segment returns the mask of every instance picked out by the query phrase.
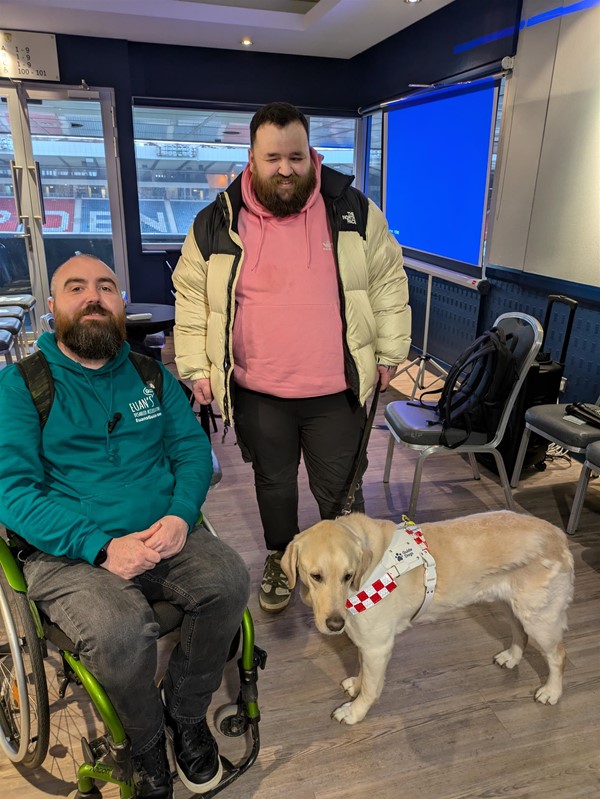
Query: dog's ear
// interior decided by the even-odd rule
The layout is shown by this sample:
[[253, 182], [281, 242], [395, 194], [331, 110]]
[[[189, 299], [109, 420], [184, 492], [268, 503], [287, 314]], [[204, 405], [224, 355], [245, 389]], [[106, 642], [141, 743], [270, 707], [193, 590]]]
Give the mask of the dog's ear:
[[290, 589], [294, 589], [296, 582], [297, 569], [298, 561], [298, 543], [293, 539], [288, 545], [281, 560], [281, 567], [288, 579]]
[[361, 553], [359, 565], [354, 575], [351, 585], [353, 589], [357, 590], [360, 586], [364, 577], [371, 565], [373, 557], [372, 551], [367, 547], [363, 545]]

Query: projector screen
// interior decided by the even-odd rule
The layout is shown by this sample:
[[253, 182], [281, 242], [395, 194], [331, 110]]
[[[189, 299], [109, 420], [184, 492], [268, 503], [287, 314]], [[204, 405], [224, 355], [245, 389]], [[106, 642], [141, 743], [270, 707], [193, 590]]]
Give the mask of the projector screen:
[[482, 265], [483, 239], [497, 97], [497, 83], [491, 78], [472, 85], [443, 89], [402, 101], [386, 113], [385, 164], [385, 211], [391, 231], [403, 246], [420, 254], [438, 256], [442, 259], [478, 267]]

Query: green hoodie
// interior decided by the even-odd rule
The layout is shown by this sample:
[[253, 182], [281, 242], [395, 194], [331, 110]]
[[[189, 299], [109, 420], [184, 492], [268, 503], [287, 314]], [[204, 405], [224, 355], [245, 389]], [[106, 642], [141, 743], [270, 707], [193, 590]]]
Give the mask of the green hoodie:
[[[16, 366], [8, 366], [0, 374], [0, 521], [35, 547], [50, 554], [93, 562], [98, 552], [111, 538], [146, 529], [165, 514], [180, 516], [192, 527], [196, 523], [213, 474], [210, 444], [175, 378], [165, 368], [162, 403], [144, 383], [128, 357], [129, 345], [124, 344], [118, 355], [99, 369], [88, 369], [64, 355], [56, 344], [54, 334], [44, 333], [38, 342], [53, 375], [55, 394], [49, 417], [43, 431], [31, 396]], [[108, 423], [118, 412], [122, 416], [109, 434]]]

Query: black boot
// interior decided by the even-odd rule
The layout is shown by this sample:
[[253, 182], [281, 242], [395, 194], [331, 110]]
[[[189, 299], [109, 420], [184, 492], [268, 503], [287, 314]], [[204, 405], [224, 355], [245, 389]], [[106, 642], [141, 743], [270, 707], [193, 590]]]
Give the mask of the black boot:
[[184, 785], [192, 792], [199, 794], [205, 793], [216, 787], [221, 780], [223, 770], [218, 751], [218, 747], [205, 719], [199, 722], [189, 723], [176, 722], [166, 713], [167, 725], [173, 741], [177, 772]]
[[136, 799], [173, 799], [172, 778], [166, 752], [166, 740], [163, 732], [155, 745], [144, 754], [132, 756], [133, 767], [134, 771], [133, 778]]

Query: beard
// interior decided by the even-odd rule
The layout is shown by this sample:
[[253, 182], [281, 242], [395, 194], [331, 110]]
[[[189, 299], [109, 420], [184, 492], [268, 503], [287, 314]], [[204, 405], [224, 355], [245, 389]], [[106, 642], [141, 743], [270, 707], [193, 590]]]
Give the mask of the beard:
[[283, 179], [277, 175], [270, 178], [264, 179], [254, 172], [251, 177], [252, 184], [256, 197], [261, 204], [276, 217], [284, 217], [298, 213], [304, 208], [317, 183], [315, 166], [311, 163], [310, 171], [302, 177], [292, 174], [290, 178], [285, 178], [292, 181], [291, 193], [284, 198], [278, 193], [278, 188]]
[[[56, 338], [80, 358], [93, 360], [108, 359], [115, 357], [126, 339], [125, 318], [124, 312], [117, 317], [97, 303], [87, 307], [73, 317], [67, 317], [55, 309], [55, 326]], [[102, 315], [106, 319], [83, 319], [89, 313], [96, 313]]]

